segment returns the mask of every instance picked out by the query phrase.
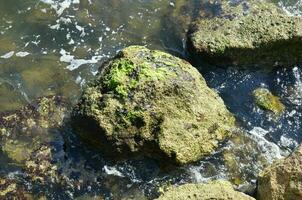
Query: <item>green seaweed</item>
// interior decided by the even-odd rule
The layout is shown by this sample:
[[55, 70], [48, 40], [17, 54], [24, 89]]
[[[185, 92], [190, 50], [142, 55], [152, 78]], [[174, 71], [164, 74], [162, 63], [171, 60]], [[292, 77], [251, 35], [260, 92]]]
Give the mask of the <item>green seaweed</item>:
[[261, 108], [272, 112], [275, 114], [282, 114], [285, 108], [285, 107], [278, 97], [273, 95], [268, 89], [264, 88], [259, 88], [255, 90], [254, 89], [253, 94], [255, 99], [255, 103]]

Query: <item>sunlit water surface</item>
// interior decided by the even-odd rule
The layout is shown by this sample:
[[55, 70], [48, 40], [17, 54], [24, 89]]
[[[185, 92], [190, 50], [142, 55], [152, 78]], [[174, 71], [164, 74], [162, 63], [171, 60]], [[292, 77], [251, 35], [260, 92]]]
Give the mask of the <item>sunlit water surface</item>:
[[[0, 0], [0, 112], [16, 110], [42, 96], [55, 95], [60, 95], [73, 104], [78, 98], [82, 88], [88, 80], [92, 79], [101, 63], [107, 59], [115, 55], [117, 51], [126, 46], [133, 44], [145, 45], [153, 49], [163, 50], [185, 59], [185, 35], [188, 21], [196, 14], [200, 1], [196, 0], [187, 1], [149, 0], [11, 0]], [[74, 139], [68, 127], [58, 131], [58, 140], [54, 147], [55, 153], [68, 183], [62, 187], [50, 182], [41, 186], [27, 181], [22, 173], [18, 168], [10, 167], [4, 164], [0, 166], [0, 171], [3, 176], [18, 177], [30, 192], [42, 194], [50, 199], [73, 199], [81, 196], [85, 199], [89, 197], [102, 196], [109, 199], [141, 199], [152, 198], [156, 196], [158, 187], [171, 184], [179, 184], [189, 182], [204, 182], [212, 179], [223, 178], [229, 179], [229, 173], [222, 163], [222, 150], [217, 151], [214, 155], [201, 161], [195, 165], [178, 168], [169, 172], [160, 169], [158, 165], [152, 160], [129, 161], [118, 163], [112, 163], [106, 160], [100, 155], [82, 147], [80, 143], [75, 142], [66, 148], [64, 144], [66, 134], [71, 143]], [[200, 69], [210, 86], [219, 92], [228, 107], [236, 116], [245, 133], [258, 142], [260, 150], [265, 155], [267, 160], [278, 158], [292, 151], [302, 140], [301, 134], [302, 128], [302, 70], [299, 65], [291, 69], [280, 69], [269, 72], [263, 72], [240, 70], [231, 67], [227, 69], [221, 69], [214, 67], [209, 70], [204, 70], [202, 66], [195, 66]], [[251, 96], [252, 91], [260, 86], [269, 88], [274, 94], [278, 95], [286, 106], [285, 114], [277, 119], [256, 107]], [[276, 2], [291, 15], [300, 15], [302, 11], [302, 1], [284, 1]], [[245, 185], [255, 184], [255, 178], [252, 171], [247, 183], [237, 185], [244, 191], [249, 191]], [[246, 171], [262, 169], [256, 163], [242, 164]], [[224, 144], [223, 149], [231, 148], [233, 143]], [[8, 162], [4, 156], [0, 157], [2, 162]]]

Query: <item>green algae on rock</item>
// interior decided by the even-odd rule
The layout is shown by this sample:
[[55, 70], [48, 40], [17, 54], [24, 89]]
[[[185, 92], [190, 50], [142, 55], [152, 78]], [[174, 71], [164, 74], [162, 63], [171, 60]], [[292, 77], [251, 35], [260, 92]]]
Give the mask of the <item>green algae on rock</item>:
[[273, 95], [268, 89], [264, 88], [259, 88], [255, 90], [254, 89], [253, 94], [254, 97], [256, 105], [265, 110], [266, 110], [270, 111], [277, 115], [278, 115], [282, 114], [285, 108], [285, 107], [278, 97]]
[[211, 64], [215, 64], [221, 66], [236, 65], [244, 67], [255, 66], [265, 67], [284, 66], [291, 66], [302, 62], [302, 17], [289, 16], [275, 5], [268, 2], [251, 0], [247, 2], [243, 1], [236, 3], [223, 0], [221, 1], [215, 1], [220, 11], [218, 16], [208, 15], [209, 17], [203, 12], [199, 15], [203, 15], [194, 24], [192, 29], [189, 34], [188, 45], [189, 51], [191, 51], [194, 57], [199, 58]]
[[286, 158], [275, 162], [269, 167], [260, 173], [258, 180], [258, 190], [257, 194], [259, 200], [293, 200], [302, 199], [302, 146], [300, 146], [293, 154]]
[[207, 155], [211, 154], [218, 144], [231, 134], [232, 128], [234, 128], [235, 119], [225, 106], [219, 95], [208, 87], [205, 81], [198, 71], [185, 61], [163, 52], [150, 50], [140, 46], [131, 46], [123, 50], [113, 59], [103, 65], [95, 81], [89, 84], [83, 93], [80, 101], [74, 109], [72, 116], [73, 126], [82, 139], [94, 147], [101, 150], [106, 154], [123, 157], [129, 154], [148, 156], [159, 159], [168, 158], [177, 164], [184, 164], [196, 161]]
[[185, 199], [200, 200], [210, 200], [208, 199], [215, 200], [225, 199], [232, 200], [251, 200], [255, 199], [251, 197], [240, 192], [235, 191], [230, 183], [226, 181], [218, 180], [220, 181], [214, 181], [207, 184], [186, 184], [181, 186], [168, 188], [168, 190], [161, 195], [157, 200], [181, 200]]

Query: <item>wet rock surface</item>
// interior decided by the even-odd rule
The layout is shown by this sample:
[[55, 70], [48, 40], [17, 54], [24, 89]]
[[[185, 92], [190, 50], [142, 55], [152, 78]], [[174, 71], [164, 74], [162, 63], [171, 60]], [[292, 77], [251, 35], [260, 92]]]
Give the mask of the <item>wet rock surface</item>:
[[288, 157], [284, 159], [277, 161], [260, 173], [258, 181], [258, 200], [291, 200], [302, 199], [302, 145], [297, 150]]
[[210, 200], [208, 199], [215, 200], [223, 199], [234, 200], [251, 200], [255, 199], [251, 197], [242, 193], [235, 191], [230, 183], [226, 181], [214, 181], [207, 184], [186, 184], [181, 186], [168, 188], [166, 192], [165, 192], [157, 199], [160, 200], [180, 200], [187, 199], [206, 200]]
[[86, 88], [78, 105], [73, 111], [73, 124], [77, 133], [92, 146], [99, 148], [104, 152], [116, 156], [120, 154], [132, 154], [141, 153], [145, 156], [157, 158], [165, 157], [178, 164], [184, 164], [196, 161], [209, 154], [217, 147], [219, 142], [229, 136], [234, 125], [234, 118], [226, 108], [218, 94], [209, 88], [198, 71], [185, 61], [159, 51], [154, 51], [138, 46], [131, 46], [121, 51], [118, 56], [104, 65], [95, 81]]
[[0, 199], [11, 199], [30, 200], [34, 199], [34, 196], [27, 192], [26, 188], [18, 183], [18, 181], [6, 178], [7, 179], [1, 178], [0, 179]]
[[302, 17], [289, 16], [282, 10], [272, 3], [263, 1], [228, 1], [224, 0], [222, 1], [210, 1], [207, 5], [211, 8], [216, 11], [211, 13], [211, 9], [201, 10], [200, 17], [194, 24], [192, 29], [189, 34], [188, 47], [194, 58], [213, 64], [223, 66], [236, 65], [246, 67], [261, 67], [270, 68], [274, 66], [292, 66], [296, 64], [301, 63], [302, 59], [301, 54], [302, 50], [301, 46], [302, 40]]

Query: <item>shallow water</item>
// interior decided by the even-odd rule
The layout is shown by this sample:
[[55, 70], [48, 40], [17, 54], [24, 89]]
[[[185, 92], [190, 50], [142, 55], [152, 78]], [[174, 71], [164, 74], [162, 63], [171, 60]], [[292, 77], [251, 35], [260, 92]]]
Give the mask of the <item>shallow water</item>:
[[[114, 55], [120, 49], [131, 44], [145, 45], [151, 48], [163, 50], [185, 58], [185, 35], [188, 23], [194, 16], [201, 1], [195, 0], [187, 1], [147, 0], [37, 0], [0, 0], [0, 112], [4, 112], [16, 110], [42, 96], [60, 95], [73, 104], [79, 96], [82, 88], [88, 80], [92, 79], [101, 63]], [[194, 165], [183, 167], [167, 172], [163, 170], [152, 160], [147, 160], [112, 163], [96, 153], [84, 148], [70, 132], [68, 125], [62, 129], [46, 130], [46, 134], [55, 135], [56, 140], [52, 146], [54, 160], [64, 178], [63, 186], [54, 181], [43, 183], [30, 182], [21, 169], [1, 152], [0, 157], [1, 164], [0, 169], [1, 175], [17, 179], [31, 192], [53, 199], [73, 199], [80, 196], [84, 199], [96, 196], [102, 196], [111, 199], [142, 199], [156, 197], [158, 187], [171, 184], [179, 184], [187, 182], [201, 182], [218, 178], [230, 179], [231, 174], [223, 162], [224, 151], [235, 145], [231, 142], [224, 144], [223, 148], [210, 157], [205, 159]], [[290, 152], [302, 141], [301, 133], [302, 129], [302, 69], [298, 66], [292, 69], [280, 69], [269, 72], [239, 70], [231, 68], [221, 69], [214, 67], [209, 70], [200, 65], [195, 67], [200, 69], [210, 86], [218, 91], [231, 111], [235, 114], [246, 135], [258, 142], [258, 149], [269, 162]], [[281, 97], [282, 102], [286, 105], [286, 112], [278, 119], [254, 106], [251, 92], [260, 86], [267, 87], [275, 94]], [[242, 173], [245, 173], [247, 182], [237, 184], [239, 189], [249, 192], [249, 186], [255, 184], [254, 171], [260, 170], [262, 166], [256, 162], [256, 158], [251, 155], [250, 162], [242, 166]], [[290, 14], [299, 16], [302, 12], [302, 1], [298, 0], [287, 1], [275, 1]], [[237, 158], [241, 162], [240, 152]]]

